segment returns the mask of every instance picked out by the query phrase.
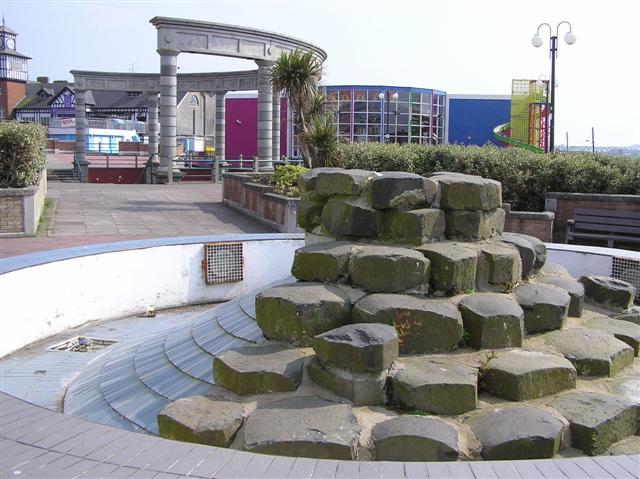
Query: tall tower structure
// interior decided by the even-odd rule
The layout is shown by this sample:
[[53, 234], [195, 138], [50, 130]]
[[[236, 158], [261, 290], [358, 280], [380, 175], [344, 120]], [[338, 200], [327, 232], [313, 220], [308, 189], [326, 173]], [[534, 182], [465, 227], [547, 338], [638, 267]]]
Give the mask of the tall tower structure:
[[11, 118], [12, 110], [25, 96], [25, 86], [28, 80], [28, 74], [27, 61], [31, 58], [16, 51], [16, 32], [5, 26], [3, 19], [0, 29], [0, 119], [7, 119]]

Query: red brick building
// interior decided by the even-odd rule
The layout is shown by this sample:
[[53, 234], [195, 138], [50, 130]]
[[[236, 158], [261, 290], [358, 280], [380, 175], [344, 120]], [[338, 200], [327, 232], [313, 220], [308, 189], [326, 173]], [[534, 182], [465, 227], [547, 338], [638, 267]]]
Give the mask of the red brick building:
[[19, 52], [16, 49], [16, 38], [17, 34], [12, 30], [5, 26], [4, 21], [0, 29], [0, 119], [7, 119], [11, 118], [13, 109], [25, 96], [25, 87], [28, 77], [27, 60], [31, 58]]

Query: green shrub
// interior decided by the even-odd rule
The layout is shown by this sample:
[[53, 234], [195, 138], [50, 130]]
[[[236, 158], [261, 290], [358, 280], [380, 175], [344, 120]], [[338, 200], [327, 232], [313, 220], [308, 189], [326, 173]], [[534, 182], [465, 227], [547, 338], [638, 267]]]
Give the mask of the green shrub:
[[40, 173], [45, 166], [46, 162], [45, 150], [46, 146], [46, 128], [37, 124], [23, 124], [13, 121], [9, 122], [0, 122], [0, 188], [20, 188], [37, 184]]
[[300, 197], [300, 192], [297, 185], [299, 176], [306, 171], [308, 171], [308, 169], [302, 166], [292, 165], [283, 165], [276, 168], [270, 179], [271, 182], [274, 186], [275, 191], [279, 194], [291, 197]]
[[540, 211], [544, 210], [544, 197], [547, 192], [568, 192], [622, 194], [640, 194], [640, 159], [627, 157], [613, 157], [589, 153], [564, 153], [540, 154], [521, 149], [490, 146], [483, 147], [454, 145], [425, 146], [412, 144], [406, 145], [370, 143], [339, 144], [338, 157], [342, 167], [379, 171], [404, 171], [425, 175], [438, 171], [451, 171], [479, 175], [502, 182], [504, 202], [511, 202], [513, 210]]

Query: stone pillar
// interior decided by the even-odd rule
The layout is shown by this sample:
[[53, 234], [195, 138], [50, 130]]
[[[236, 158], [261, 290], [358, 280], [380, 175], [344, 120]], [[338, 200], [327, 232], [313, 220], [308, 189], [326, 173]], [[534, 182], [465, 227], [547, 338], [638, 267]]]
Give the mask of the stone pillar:
[[272, 129], [273, 121], [273, 97], [272, 90], [269, 79], [269, 69], [273, 63], [267, 61], [257, 60], [258, 70], [258, 118], [257, 149], [260, 169], [272, 169], [272, 145], [273, 133]]
[[[225, 99], [226, 91], [217, 91], [215, 94], [215, 157], [218, 165], [225, 161], [225, 113], [226, 115]], [[218, 181], [217, 177], [214, 181]]]
[[150, 157], [157, 160], [158, 150], [159, 129], [158, 116], [158, 92], [150, 92], [147, 94], [148, 100], [148, 113], [147, 117], [148, 135], [148, 152]]
[[86, 108], [86, 91], [75, 89], [75, 158], [79, 166], [80, 181], [85, 183], [88, 182], [88, 171], [89, 163], [86, 157], [86, 141], [87, 131]]
[[177, 57], [179, 51], [159, 49], [160, 59], [160, 98], [159, 102], [160, 136], [159, 147], [160, 165], [158, 169], [159, 176], [164, 179], [169, 184], [173, 182], [173, 160], [176, 155], [176, 136], [177, 130], [176, 126], [177, 94]]
[[272, 159], [277, 161], [280, 157], [280, 135], [281, 123], [280, 119], [281, 115], [281, 109], [280, 92], [275, 90], [273, 92], [272, 119]]

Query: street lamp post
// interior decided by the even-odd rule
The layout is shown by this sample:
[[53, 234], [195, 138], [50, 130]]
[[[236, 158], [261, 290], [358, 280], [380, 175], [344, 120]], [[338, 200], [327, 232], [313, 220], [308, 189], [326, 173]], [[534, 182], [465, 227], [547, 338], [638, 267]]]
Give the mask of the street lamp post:
[[389, 112], [390, 114], [389, 106], [390, 99], [397, 103], [399, 96], [397, 92], [391, 92], [391, 90], [387, 90], [384, 92], [379, 93], [378, 97], [383, 103], [386, 98], [386, 104], [385, 111], [386, 119], [384, 119], [385, 131], [384, 135], [385, 143], [389, 143], [389, 131], [388, 127], [389, 123]]
[[556, 27], [555, 35], [553, 34], [553, 30], [550, 24], [546, 23], [542, 23], [538, 26], [536, 34], [533, 36], [531, 41], [534, 47], [538, 48], [543, 45], [543, 40], [540, 34], [541, 27], [545, 26], [549, 27], [550, 41], [551, 69], [551, 76], [550, 80], [551, 86], [550, 110], [551, 110], [550, 128], [549, 151], [554, 152], [554, 137], [555, 115], [555, 61], [557, 57], [558, 41], [558, 35], [559, 29], [562, 24], [568, 24], [569, 30], [564, 37], [564, 41], [569, 45], [576, 43], [576, 37], [573, 33], [571, 24], [567, 21], [561, 21]]

